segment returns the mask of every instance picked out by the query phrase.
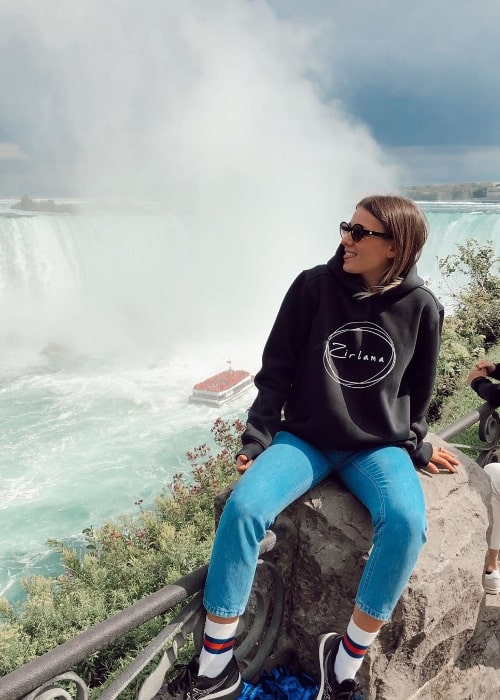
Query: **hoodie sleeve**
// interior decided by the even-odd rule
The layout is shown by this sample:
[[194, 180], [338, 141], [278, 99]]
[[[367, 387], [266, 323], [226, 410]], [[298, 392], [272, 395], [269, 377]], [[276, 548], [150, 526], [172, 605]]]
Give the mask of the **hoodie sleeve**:
[[[485, 401], [496, 407], [500, 406], [500, 384], [495, 384], [485, 377], [478, 377], [471, 382], [471, 388]], [[489, 376], [493, 376], [496, 373], [493, 373]]]
[[255, 378], [255, 384], [258, 390], [257, 396], [249, 410], [246, 428], [242, 436], [243, 447], [236, 456], [243, 454], [252, 460], [268, 447], [279, 428], [283, 408], [288, 398], [293, 379], [297, 358], [308, 337], [311, 321], [312, 299], [305, 272], [302, 272], [294, 281], [285, 296], [263, 351], [262, 366]]
[[496, 379], [500, 380], [500, 363], [496, 364], [495, 368], [490, 374], [490, 376]]
[[428, 464], [432, 456], [433, 450], [432, 444], [424, 441], [427, 431], [426, 415], [432, 396], [436, 374], [442, 328], [444, 317], [444, 309], [438, 301], [434, 299], [435, 305], [426, 306], [426, 313], [422, 316], [416, 348], [411, 362], [408, 368], [411, 403], [410, 428], [414, 440], [415, 448], [410, 456], [416, 468], [423, 468]]

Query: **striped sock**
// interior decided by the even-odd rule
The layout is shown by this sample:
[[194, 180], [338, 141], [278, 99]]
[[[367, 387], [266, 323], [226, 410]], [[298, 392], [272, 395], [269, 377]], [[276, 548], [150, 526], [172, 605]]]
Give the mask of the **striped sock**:
[[334, 672], [338, 682], [340, 683], [347, 678], [354, 679], [356, 674], [360, 667], [367, 651], [370, 645], [377, 636], [378, 632], [371, 633], [363, 630], [356, 625], [351, 617], [347, 630], [339, 646], [334, 665]]
[[199, 661], [199, 674], [213, 678], [219, 675], [224, 669], [232, 657], [238, 621], [227, 623], [217, 623], [207, 618], [205, 622], [203, 648], [200, 654]]

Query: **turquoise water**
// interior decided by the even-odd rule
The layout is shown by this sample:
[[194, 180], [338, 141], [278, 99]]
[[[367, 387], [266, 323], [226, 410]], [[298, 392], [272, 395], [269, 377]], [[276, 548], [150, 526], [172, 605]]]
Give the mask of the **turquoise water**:
[[2, 594], [14, 598], [18, 593], [17, 581], [22, 574], [57, 570], [57, 562], [44, 543], [50, 537], [65, 538], [77, 544], [81, 530], [91, 524], [100, 525], [109, 517], [134, 510], [134, 502], [143, 498], [146, 506], [169, 482], [175, 472], [189, 473], [189, 463], [184, 453], [203, 442], [212, 443], [210, 429], [217, 416], [232, 418], [243, 413], [251, 399], [252, 391], [221, 410], [187, 403], [190, 390], [197, 379], [207, 376], [210, 363], [205, 366], [193, 357], [160, 361], [145, 367], [131, 361], [105, 358], [80, 358], [55, 352], [36, 363], [2, 372], [0, 387], [0, 422], [3, 434], [1, 453], [0, 525], [2, 533], [0, 556], [0, 581]]
[[[10, 202], [0, 202], [0, 420], [1, 432], [0, 453], [0, 593], [12, 600], [20, 595], [19, 578], [35, 573], [54, 574], [59, 571], [57, 557], [46, 547], [47, 538], [59, 538], [78, 545], [84, 527], [101, 525], [106, 519], [134, 509], [138, 498], [149, 504], [178, 471], [190, 474], [186, 451], [211, 439], [210, 427], [219, 415], [230, 419], [243, 415], [254, 395], [253, 390], [220, 410], [188, 403], [192, 385], [227, 367], [228, 358], [234, 369], [258, 370], [262, 346], [286, 284], [281, 282], [271, 289], [246, 275], [238, 283], [239, 263], [244, 271], [244, 253], [239, 252], [227, 270], [221, 263], [221, 248], [190, 237], [188, 230], [166, 212], [115, 214], [10, 216]], [[418, 270], [439, 293], [439, 271], [435, 259], [453, 252], [456, 243], [473, 237], [480, 244], [492, 239], [500, 256], [500, 205], [435, 205], [426, 207], [432, 233]], [[303, 266], [299, 252], [274, 261], [288, 284]]]

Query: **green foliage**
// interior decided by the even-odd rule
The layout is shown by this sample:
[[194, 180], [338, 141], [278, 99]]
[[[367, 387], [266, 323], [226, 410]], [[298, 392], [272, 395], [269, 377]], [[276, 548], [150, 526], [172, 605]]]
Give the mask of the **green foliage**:
[[[482, 399], [469, 387], [466, 380], [470, 367], [460, 373], [458, 384], [453, 393], [442, 401], [439, 419], [435, 423], [430, 425], [431, 432], [436, 432], [451, 424], [483, 403]], [[478, 426], [476, 424], [458, 434], [453, 439], [453, 443], [473, 459], [477, 459], [481, 445], [478, 435]], [[499, 363], [500, 353], [500, 342], [490, 348], [490, 352], [483, 356], [495, 363]]]
[[[443, 428], [453, 423], [458, 419], [478, 406], [483, 402], [473, 390], [469, 386], [466, 381], [468, 371], [474, 363], [472, 362], [466, 370], [461, 371], [458, 377], [458, 383], [452, 394], [444, 398], [441, 403], [441, 408], [439, 417], [437, 421], [431, 424], [430, 428], [433, 432], [437, 432]], [[475, 435], [475, 440], [477, 443], [477, 424], [471, 430]], [[487, 357], [487, 355], [482, 355], [482, 357]]]
[[[64, 566], [64, 573], [56, 578], [38, 576], [23, 580], [22, 584], [28, 595], [23, 605], [12, 605], [0, 598], [0, 677], [182, 576], [205, 564], [208, 560], [215, 530], [214, 496], [233, 482], [236, 476], [234, 456], [239, 446], [239, 438], [244, 426], [239, 420], [229, 424], [218, 418], [212, 429], [219, 452], [213, 455], [210, 447], [203, 445], [186, 454], [193, 470], [188, 482], [182, 474], [176, 474], [170, 487], [157, 497], [153, 509], [143, 510], [141, 501], [136, 502], [139, 512], [122, 516], [106, 523], [101, 528], [87, 527], [82, 534], [87, 548], [84, 557], [58, 540], [52, 540], [48, 543], [59, 552]], [[142, 648], [165, 625], [165, 620], [157, 619], [132, 632], [108, 647], [97, 652], [75, 669], [92, 688], [101, 685]]]
[[[478, 358], [483, 356], [500, 337], [500, 276], [495, 272], [498, 268], [500, 259], [494, 255], [492, 243], [487, 241], [480, 249], [475, 241], [470, 240], [463, 244], [457, 244], [458, 253], [450, 255], [437, 261], [449, 288], [449, 294], [454, 306], [453, 314], [445, 318], [434, 393], [428, 413], [429, 422], [438, 422], [444, 400], [454, 393], [464, 380], [464, 373], [470, 369]], [[457, 273], [468, 281], [462, 286], [454, 284], [454, 277]]]
[[469, 278], [469, 283], [459, 291], [456, 297], [460, 303], [463, 295], [468, 296], [470, 292], [477, 291], [489, 294], [499, 293], [500, 279], [491, 271], [498, 267], [500, 260], [494, 253], [493, 245], [491, 241], [486, 242], [482, 247], [478, 247], [477, 242], [473, 240], [469, 240], [462, 244], [457, 244], [458, 253], [449, 255], [439, 260], [439, 264], [445, 277], [452, 275], [457, 271], [466, 274]]
[[470, 369], [477, 360], [485, 354], [481, 337], [468, 338], [463, 336], [457, 328], [454, 317], [450, 317], [444, 321], [440, 352], [438, 360], [434, 390], [428, 412], [428, 420], [433, 423], [439, 419], [443, 403], [447, 397], [452, 396], [462, 382], [464, 371]]

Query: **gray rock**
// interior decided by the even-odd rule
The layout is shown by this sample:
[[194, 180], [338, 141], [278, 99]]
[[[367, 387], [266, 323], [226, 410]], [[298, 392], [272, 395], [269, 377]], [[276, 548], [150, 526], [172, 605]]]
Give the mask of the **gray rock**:
[[[463, 453], [453, 449], [461, 461], [457, 474], [430, 475], [420, 472], [427, 503], [428, 539], [415, 569], [390, 621], [384, 626], [370, 650], [360, 672], [360, 680], [367, 700], [460, 699], [500, 697], [498, 606], [491, 608], [483, 592], [481, 578], [487, 544], [488, 513], [490, 488], [488, 478], [477, 464]], [[357, 586], [371, 546], [372, 527], [368, 511], [335, 479], [328, 479], [295, 502], [278, 517], [273, 527], [278, 537], [278, 547], [271, 555], [273, 562], [280, 568], [285, 582], [286, 601], [282, 635], [267, 666], [295, 659], [299, 667], [318, 679], [317, 636], [327, 631], [344, 631], [351, 615]], [[435, 445], [447, 445], [433, 434], [428, 437]]]

